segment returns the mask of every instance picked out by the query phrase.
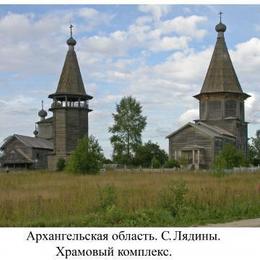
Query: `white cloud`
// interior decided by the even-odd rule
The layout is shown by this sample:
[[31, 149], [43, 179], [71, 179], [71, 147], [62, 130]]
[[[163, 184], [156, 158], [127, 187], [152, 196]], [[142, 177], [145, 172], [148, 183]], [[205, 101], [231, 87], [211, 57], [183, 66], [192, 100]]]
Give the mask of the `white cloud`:
[[199, 39], [204, 37], [206, 33], [206, 29], [199, 29], [198, 26], [203, 23], [207, 22], [207, 17], [192, 15], [193, 16], [188, 16], [186, 17], [180, 16], [170, 20], [163, 21], [160, 26], [160, 28], [163, 34], [167, 34], [172, 32], [176, 32], [179, 35], [183, 35]]
[[254, 86], [255, 90], [259, 89], [260, 73], [259, 75], [260, 67], [260, 39], [254, 37], [245, 42], [240, 43], [236, 45], [235, 49], [230, 51], [230, 54], [235, 66], [236, 70], [241, 82], [246, 84], [245, 86], [246, 90], [249, 87], [253, 88]]
[[8, 101], [4, 100], [0, 100], [0, 108], [1, 112], [5, 114], [7, 113], [11, 114], [22, 113], [24, 114], [32, 112], [31, 111], [31, 105], [34, 100], [33, 98], [24, 96], [22, 95], [21, 95], [14, 97]]
[[260, 124], [260, 104], [258, 100], [260, 99], [260, 97], [258, 93], [250, 93], [251, 97], [246, 100], [245, 105], [245, 111], [246, 121], [247, 121], [252, 124]]
[[189, 89], [194, 89], [194, 84], [201, 84], [206, 74], [206, 71], [209, 64], [210, 57], [212, 54], [212, 48], [210, 48], [197, 52], [191, 49], [183, 51], [176, 52], [171, 56], [164, 62], [160, 64], [154, 66], [154, 72], [157, 73], [160, 78], [168, 79], [175, 83], [178, 82], [181, 90], [185, 91]]
[[178, 124], [181, 126], [189, 122], [193, 122], [192, 121], [199, 118], [199, 109], [190, 109], [186, 111], [182, 114], [180, 116], [178, 120]]
[[150, 50], [157, 52], [162, 51], [168, 51], [172, 50], [185, 49], [188, 47], [188, 43], [189, 43], [191, 39], [187, 37], [162, 37], [158, 42], [156, 41], [153, 42], [150, 47]]
[[111, 34], [110, 37], [106, 36], [98, 36], [96, 35], [82, 40], [82, 45], [85, 51], [96, 54], [99, 54], [111, 56], [122, 56], [126, 54], [127, 47], [126, 49], [124, 46], [126, 41], [124, 34], [124, 32], [118, 32]]
[[[19, 85], [15, 90], [28, 91], [35, 94], [34, 99], [25, 99], [26, 95], [13, 97], [10, 102], [0, 99], [0, 109], [5, 112], [0, 115], [0, 121], [9, 121], [5, 126], [1, 126], [1, 137], [16, 131], [30, 134], [33, 130], [33, 122], [37, 119], [37, 115], [40, 92], [46, 98], [48, 92], [55, 89], [67, 49], [65, 42], [69, 33], [67, 24], [74, 19], [79, 23], [75, 24], [74, 33], [78, 42], [76, 48], [82, 74], [88, 94], [95, 96], [90, 102], [90, 107], [94, 109], [90, 116], [90, 132], [98, 137], [109, 152], [109, 136], [107, 129], [113, 120], [111, 115], [115, 109], [115, 104], [119, 102], [122, 96], [133, 95], [143, 106], [143, 110], [149, 121], [144, 136], [145, 140], [152, 139], [162, 144], [166, 144], [165, 136], [181, 125], [198, 118], [198, 101], [191, 97], [200, 91], [213, 50], [213, 46], [207, 46], [199, 49], [193, 49], [192, 44], [201, 40], [207, 34], [203, 26], [207, 23], [207, 18], [203, 16], [181, 16], [170, 19], [170, 6], [138, 6], [142, 13], [135, 21], [112, 31], [113, 25], [107, 31], [103, 26], [110, 23], [114, 16], [100, 12], [93, 8], [75, 8], [68, 11], [51, 12], [40, 15], [10, 13], [0, 16], [0, 37], [6, 41], [0, 49], [1, 62], [0, 67], [1, 72], [8, 74], [0, 78], [1, 86], [8, 86], [12, 81], [29, 82], [34, 81], [35, 86], [26, 88]], [[250, 122], [259, 123], [259, 97], [258, 93], [260, 78], [260, 39], [254, 38], [238, 44], [230, 53], [242, 86], [245, 91], [253, 92], [253, 96], [246, 104], [246, 117]], [[41, 90], [38, 83], [44, 79], [40, 86], [47, 84]], [[7, 73], [12, 73], [12, 77]]]
[[[77, 27], [77, 23], [74, 28], [74, 33], [84, 32], [92, 30], [101, 24], [103, 25], [109, 23], [113, 17], [113, 16], [101, 13], [92, 8], [77, 8], [67, 11], [63, 10], [50, 12], [40, 16], [29, 13], [19, 14], [10, 12], [0, 17], [0, 36], [5, 42], [0, 49], [1, 62], [0, 67], [1, 71], [17, 71], [31, 73], [42, 73], [51, 72], [57, 73], [64, 58], [64, 53], [66, 49], [65, 38], [69, 36], [69, 31], [68, 26], [72, 19], [73, 18], [82, 19]], [[102, 46], [97, 46], [97, 48], [102, 49]], [[99, 45], [102, 45], [102, 41], [100, 41]]]
[[163, 21], [159, 23], [153, 23], [149, 16], [137, 18], [135, 23], [131, 24], [126, 30], [116, 31], [109, 34], [100, 36], [96, 35], [83, 39], [84, 46], [84, 50], [96, 54], [101, 53], [110, 56], [122, 56], [127, 55], [130, 50], [137, 49], [144, 49], [152, 52], [171, 51], [181, 49], [187, 49], [190, 42], [194, 39], [203, 38], [207, 31], [197, 28], [203, 23], [208, 20], [204, 17], [199, 16], [177, 17], [171, 20]]
[[13, 96], [8, 100], [0, 100], [0, 121], [2, 122], [0, 130], [1, 130], [0, 135], [0, 139], [3, 139], [12, 134], [17, 133], [31, 135], [34, 129], [34, 122], [37, 118], [37, 114], [38, 110], [36, 107], [35, 103], [39, 103], [33, 98], [24, 96], [23, 94], [18, 96]]
[[109, 24], [113, 18], [113, 15], [109, 15], [105, 13], [100, 12], [93, 8], [84, 7], [77, 10], [75, 12], [74, 16], [77, 16], [83, 19], [84, 21], [84, 25], [80, 26], [80, 30], [83, 31], [87, 31], [92, 30], [101, 25], [103, 26]]
[[155, 21], [159, 21], [161, 18], [162, 17], [170, 12], [172, 7], [171, 6], [163, 5], [141, 5], [138, 7], [139, 11], [146, 13], [151, 14], [153, 18]]

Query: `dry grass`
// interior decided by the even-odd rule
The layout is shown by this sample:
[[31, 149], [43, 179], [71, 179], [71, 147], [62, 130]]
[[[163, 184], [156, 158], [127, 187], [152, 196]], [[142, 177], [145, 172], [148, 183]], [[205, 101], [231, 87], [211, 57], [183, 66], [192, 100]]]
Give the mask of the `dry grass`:
[[[149, 220], [147, 225], [171, 225], [177, 224], [186, 225], [235, 219], [260, 216], [260, 173], [231, 174], [220, 177], [203, 172], [159, 173], [131, 173], [109, 172], [105, 174], [94, 176], [87, 176], [71, 175], [63, 173], [37, 172], [17, 172], [8, 174], [0, 173], [0, 226], [63, 226], [102, 225], [107, 212], [100, 210], [100, 194], [107, 186], [112, 186], [116, 194], [116, 201], [112, 202], [121, 212], [113, 212], [111, 219], [119, 217], [120, 221], [112, 224], [106, 219], [105, 225], [140, 225], [136, 222], [123, 222], [122, 217], [130, 214], [132, 219], [137, 218], [134, 214], [143, 210], [160, 211], [160, 195], [162, 190], [167, 190], [168, 183], [176, 183], [181, 180], [185, 182], [188, 190], [185, 196], [186, 208], [182, 214], [182, 222], [167, 216], [167, 221], [155, 222]], [[90, 216], [101, 221], [97, 224]], [[143, 221], [141, 225], [146, 225]]]

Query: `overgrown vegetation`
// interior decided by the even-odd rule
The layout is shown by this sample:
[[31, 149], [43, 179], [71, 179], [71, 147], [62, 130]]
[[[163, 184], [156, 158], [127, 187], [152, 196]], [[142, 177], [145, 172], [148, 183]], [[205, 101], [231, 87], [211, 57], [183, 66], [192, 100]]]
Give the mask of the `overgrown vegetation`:
[[256, 137], [255, 138], [253, 137], [251, 138], [248, 149], [249, 161], [252, 165], [256, 166], [260, 165], [260, 131], [259, 129], [256, 133]]
[[231, 169], [235, 167], [244, 166], [246, 165], [246, 161], [242, 152], [243, 151], [238, 150], [233, 144], [225, 144], [221, 152], [216, 156], [213, 167], [217, 170], [227, 169]]
[[88, 137], [90, 138], [85, 137], [79, 140], [76, 148], [71, 155], [67, 163], [66, 168], [68, 172], [84, 174], [95, 174], [99, 172], [99, 171], [102, 167], [104, 159], [104, 156], [102, 152], [102, 149], [98, 143], [98, 141], [92, 136]]
[[65, 159], [63, 158], [59, 158], [57, 162], [56, 169], [57, 167], [57, 171], [63, 171], [65, 169], [66, 163]]
[[2, 173], [0, 177], [0, 226], [6, 226], [187, 226], [230, 221], [238, 219], [260, 217], [260, 172], [256, 173], [230, 174], [219, 177], [203, 172], [181, 172], [170, 173], [132, 173], [108, 172], [104, 175], [73, 175], [64, 173], [32, 172], [12, 172], [8, 174]]
[[171, 159], [167, 161], [166, 161], [164, 165], [165, 168], [180, 168], [180, 164], [177, 160]]
[[171, 182], [162, 192], [160, 196], [160, 203], [159, 205], [169, 211], [172, 216], [175, 217], [181, 217], [181, 211], [182, 209], [185, 205], [185, 196], [188, 190], [185, 182], [183, 181], [179, 181], [177, 182]]
[[136, 149], [134, 157], [133, 164], [137, 166], [141, 166], [147, 168], [159, 168], [163, 166], [167, 160], [168, 156], [164, 150], [160, 148], [158, 144], [149, 141], [143, 145], [139, 145]]

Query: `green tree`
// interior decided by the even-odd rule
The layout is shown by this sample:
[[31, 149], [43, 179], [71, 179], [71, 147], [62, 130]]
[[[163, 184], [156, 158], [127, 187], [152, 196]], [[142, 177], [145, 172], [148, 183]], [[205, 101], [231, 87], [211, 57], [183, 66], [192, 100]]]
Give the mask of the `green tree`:
[[248, 147], [248, 152], [249, 162], [255, 166], [260, 165], [260, 130], [258, 130], [256, 134], [256, 136], [254, 139], [252, 136], [251, 141], [251, 142]]
[[158, 168], [164, 164], [168, 159], [168, 157], [165, 151], [159, 147], [159, 145], [150, 141], [149, 141], [143, 145], [138, 146], [136, 150], [134, 160], [134, 164], [139, 166], [146, 167], [150, 167], [154, 164], [151, 163], [156, 161], [156, 166], [160, 166], [156, 168]]
[[152, 168], [156, 169], [160, 168], [161, 165], [158, 159], [154, 157], [153, 159], [152, 157], [151, 166]]
[[225, 144], [221, 152], [216, 156], [213, 167], [216, 169], [231, 169], [235, 167], [244, 166], [245, 164], [245, 159], [243, 153], [239, 150], [232, 144]]
[[114, 121], [114, 125], [108, 129], [111, 134], [112, 132], [112, 136], [110, 139], [111, 143], [113, 146], [113, 160], [118, 163], [130, 164], [134, 153], [137, 147], [142, 143], [141, 139], [141, 135], [146, 125], [146, 117], [142, 116], [142, 106], [133, 97], [129, 96], [121, 99], [120, 103], [116, 105], [116, 113], [112, 114]]
[[66, 170], [70, 172], [84, 174], [96, 174], [100, 170], [102, 166], [102, 162], [104, 161], [104, 156], [102, 152], [102, 149], [98, 143], [98, 141], [92, 136], [88, 137], [90, 138], [85, 137], [79, 140], [76, 148], [71, 155], [66, 166]]
[[164, 165], [165, 168], [180, 168], [180, 164], [177, 160], [173, 159], [169, 159], [171, 160], [166, 161]]

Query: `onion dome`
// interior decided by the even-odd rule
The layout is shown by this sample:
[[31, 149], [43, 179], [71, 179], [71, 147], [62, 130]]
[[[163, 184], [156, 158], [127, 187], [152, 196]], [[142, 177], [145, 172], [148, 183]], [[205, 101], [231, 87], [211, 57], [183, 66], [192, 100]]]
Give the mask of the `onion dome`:
[[226, 25], [221, 22], [220, 23], [216, 25], [215, 30], [218, 32], [225, 32], [226, 30]]
[[35, 125], [35, 130], [33, 132], [34, 136], [37, 137], [39, 133], [37, 129], [36, 124]]
[[67, 44], [70, 46], [75, 46], [77, 42], [76, 41], [73, 37], [71, 37], [67, 40]]
[[38, 130], [35, 129], [33, 133], [35, 137], [38, 135]]
[[43, 118], [47, 116], [47, 112], [43, 109], [41, 109], [38, 113], [39, 118], [40, 117], [44, 117]]
[[43, 119], [47, 116], [47, 112], [48, 111], [44, 110], [43, 105], [43, 100], [42, 102], [42, 109], [38, 112], [38, 116], [42, 119]]
[[72, 31], [73, 25], [70, 25], [70, 38], [67, 40], [67, 44], [70, 46], [75, 46], [77, 42], [76, 41], [73, 37], [72, 35]]
[[216, 32], [218, 32], [218, 38], [224, 38], [224, 33], [226, 30], [226, 25], [222, 23], [222, 14], [224, 13], [220, 12], [219, 14], [220, 18], [220, 20], [218, 24], [217, 24], [215, 28]]

